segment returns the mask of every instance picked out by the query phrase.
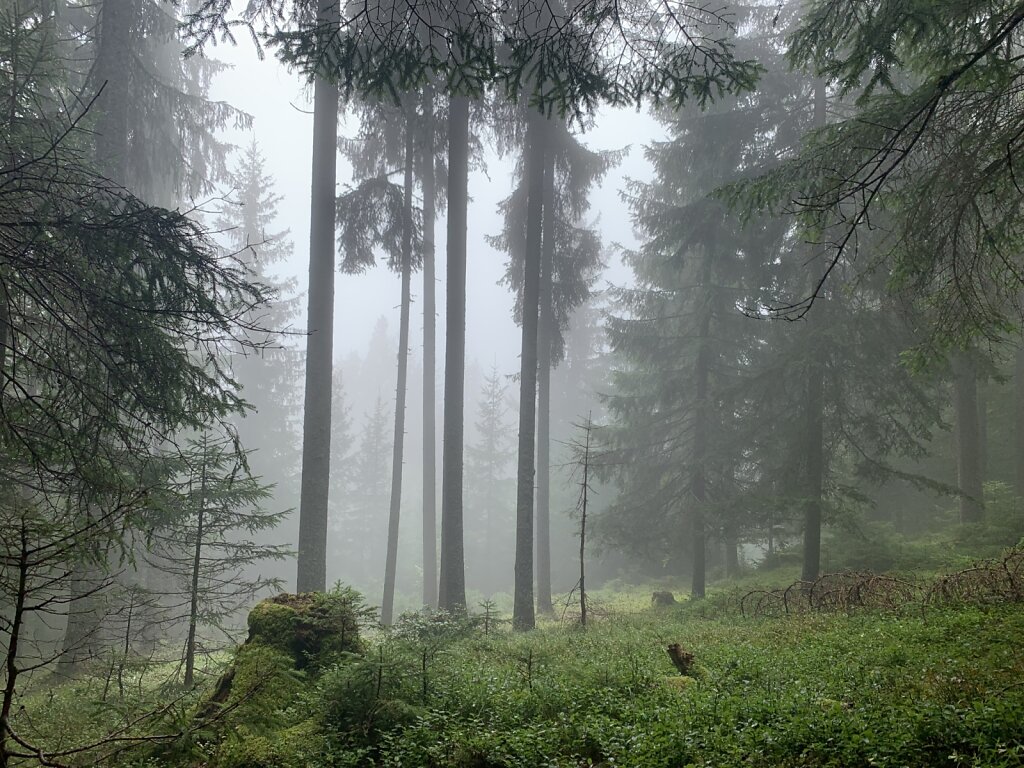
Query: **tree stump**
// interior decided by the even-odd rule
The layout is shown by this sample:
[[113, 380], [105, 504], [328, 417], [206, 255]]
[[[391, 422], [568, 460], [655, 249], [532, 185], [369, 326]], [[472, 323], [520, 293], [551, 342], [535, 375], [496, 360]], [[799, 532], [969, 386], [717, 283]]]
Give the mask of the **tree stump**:
[[682, 676], [690, 676], [694, 661], [694, 654], [686, 650], [679, 643], [673, 643], [667, 647], [667, 652], [673, 664]]
[[676, 605], [677, 603], [672, 592], [668, 591], [657, 591], [652, 594], [652, 605], [655, 607], [666, 607]]

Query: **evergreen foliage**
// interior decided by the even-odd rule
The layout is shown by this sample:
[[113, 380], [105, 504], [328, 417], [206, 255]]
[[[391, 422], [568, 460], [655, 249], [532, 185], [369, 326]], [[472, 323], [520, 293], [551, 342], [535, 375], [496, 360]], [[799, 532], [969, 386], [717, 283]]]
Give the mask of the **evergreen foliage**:
[[189, 17], [187, 28], [197, 47], [216, 40], [233, 40], [232, 28], [247, 27], [255, 40], [261, 37], [277, 47], [282, 61], [300, 67], [306, 74], [333, 78], [347, 94], [387, 96], [397, 100], [400, 93], [413, 92], [431, 82], [446, 83], [452, 95], [477, 97], [492, 89], [510, 101], [523, 101], [549, 114], [590, 112], [597, 104], [638, 105], [647, 99], [676, 106], [691, 98], [704, 104], [718, 95], [750, 89], [758, 72], [755, 63], [736, 59], [724, 34], [732, 19], [727, 12], [689, 3], [633, 3], [623, 6], [592, 0], [564, 8], [533, 2], [511, 3], [495, 8], [469, 0], [462, 2], [453, 14], [451, 5], [430, 0], [418, 0], [413, 13], [398, 13], [390, 3], [344, 10], [335, 24], [315, 24], [306, 8], [286, 0], [263, 0], [249, 5], [241, 19], [229, 20], [231, 0], [203, 0]]
[[253, 539], [278, 525], [286, 513], [266, 511], [263, 507], [271, 497], [272, 489], [250, 474], [246, 456], [232, 435], [220, 435], [207, 431], [189, 441], [187, 446], [168, 463], [170, 477], [159, 496], [149, 502], [155, 513], [147, 547], [147, 562], [161, 574], [162, 622], [185, 622], [189, 629], [185, 649], [184, 685], [192, 686], [198, 645], [209, 646], [217, 641], [203, 630], [214, 630], [228, 640], [235, 638], [241, 612], [263, 592], [280, 589], [281, 580], [247, 573], [268, 560], [287, 558], [290, 553], [285, 545], [259, 544]]
[[[10, 719], [21, 710], [26, 675], [64, 658], [73, 661], [112, 628], [102, 624], [104, 601], [119, 570], [129, 566], [148, 529], [149, 506], [166, 490], [166, 464], [157, 447], [183, 432], [225, 423], [244, 409], [227, 361], [230, 351], [258, 349], [259, 309], [270, 296], [236, 257], [218, 252], [202, 225], [182, 213], [150, 206], [96, 165], [98, 136], [83, 129], [102, 115], [97, 101], [77, 101], [79, 74], [67, 68], [66, 45], [54, 4], [27, 2], [0, 7], [0, 88], [7, 102], [0, 118], [0, 320], [0, 466], [4, 479], [2, 564], [5, 613], [2, 623], [5, 675], [0, 716], [0, 764], [41, 753]], [[56, 761], [113, 744], [117, 733], [73, 734], [90, 744], [64, 742]], [[39, 627], [64, 613], [69, 620], [64, 644], [30, 641], [32, 623]], [[121, 726], [120, 733], [137, 733], [136, 725]], [[131, 613], [134, 600], [114, 609]]]
[[302, 357], [292, 338], [300, 309], [294, 278], [280, 278], [274, 269], [294, 253], [288, 231], [275, 231], [281, 197], [274, 191], [275, 181], [265, 171], [265, 158], [254, 138], [237, 160], [228, 180], [230, 191], [215, 217], [214, 227], [225, 236], [227, 249], [243, 262], [253, 277], [273, 292], [271, 302], [259, 311], [260, 325], [277, 333], [262, 336], [263, 347], [258, 354], [242, 352], [231, 359], [231, 371], [250, 409], [236, 427], [241, 442], [249, 454], [247, 460], [255, 474], [274, 486], [274, 494], [286, 508], [298, 502], [299, 443], [298, 428]]
[[356, 453], [352, 460], [352, 474], [347, 498], [340, 499], [340, 515], [335, 519], [335, 523], [342, 567], [340, 572], [344, 580], [365, 579], [367, 574], [375, 574], [377, 570], [373, 565], [382, 562], [384, 549], [381, 533], [385, 528], [389, 496], [391, 445], [391, 417], [382, 399], [378, 394], [374, 407], [366, 414]]
[[[761, 172], [790, 150], [795, 139], [812, 125], [821, 89], [812, 80], [777, 76], [769, 66], [760, 91], [732, 107], [665, 115], [672, 139], [648, 149], [656, 174], [653, 184], [632, 184], [629, 199], [637, 226], [648, 238], [643, 250], [629, 256], [638, 285], [616, 292], [620, 310], [608, 323], [612, 346], [621, 362], [607, 403], [612, 415], [612, 427], [601, 434], [621, 485], [620, 501], [601, 523], [604, 534], [657, 561], [678, 563], [684, 542], [695, 547], [690, 559], [698, 593], [704, 548], [699, 541], [702, 526], [725, 546], [734, 570], [739, 533], [755, 538], [788, 517], [803, 535], [806, 577], [818, 575], [821, 518], [837, 523], [866, 500], [862, 487], [897, 475], [936, 491], [942, 484], [894, 468], [890, 456], [921, 458], [942, 420], [934, 382], [910, 375], [899, 356], [915, 339], [906, 315], [886, 298], [878, 281], [863, 281], [857, 294], [830, 290], [812, 322], [799, 324], [760, 323], [768, 295], [800, 295], [809, 278], [797, 259], [806, 249], [784, 222], [761, 218], [742, 228], [714, 196], [717, 186]], [[770, 62], [778, 46], [765, 9], [751, 8], [740, 45]]]
[[469, 569], [480, 573], [484, 578], [473, 585], [486, 594], [508, 590], [512, 563], [508, 543], [513, 535], [511, 502], [514, 486], [511, 471], [515, 451], [509, 418], [509, 388], [494, 366], [484, 380], [478, 403], [475, 442], [466, 447], [467, 500], [475, 515], [466, 530]]
[[95, 39], [86, 35], [79, 43], [93, 52], [94, 61], [87, 79], [91, 93], [96, 94], [97, 161], [106, 175], [151, 203], [173, 208], [181, 198], [211, 193], [216, 183], [229, 177], [227, 163], [229, 146], [217, 135], [227, 127], [249, 128], [252, 118], [224, 102], [213, 102], [206, 97], [211, 79], [223, 66], [212, 60], [201, 58], [183, 59], [176, 8], [147, 0], [108, 0], [93, 7]]
[[[1019, 319], [1020, 285], [1017, 257], [1022, 209], [1015, 168], [1023, 116], [1016, 103], [1020, 66], [1015, 47], [1024, 14], [1017, 4], [1002, 1], [929, 3], [912, 0], [860, 1], [818, 0], [810, 5], [789, 40], [791, 61], [814, 71], [855, 102], [835, 121], [809, 136], [801, 151], [762, 178], [730, 190], [725, 196], [774, 210], [796, 212], [816, 244], [818, 282], [793, 300], [777, 300], [772, 309], [784, 315], [802, 315], [822, 292], [827, 279], [841, 264], [853, 264], [859, 276], [875, 272], [885, 275], [889, 289], [915, 305], [927, 316], [930, 329], [919, 345], [920, 360], [931, 360], [977, 336], [996, 339]], [[860, 243], [868, 236], [873, 246], [864, 254]]]
[[[564, 335], [574, 310], [589, 299], [593, 286], [605, 261], [596, 221], [587, 224], [585, 220], [590, 210], [589, 193], [621, 158], [620, 152], [596, 152], [587, 148], [563, 123], [549, 120], [545, 162], [553, 176], [554, 198], [543, 216], [551, 216], [550, 230], [544, 230], [550, 240], [542, 246], [551, 253], [550, 278], [550, 307], [553, 318], [550, 359], [551, 366], [556, 368], [564, 354]], [[524, 156], [520, 155], [514, 174], [515, 186], [511, 195], [498, 206], [505, 223], [500, 235], [488, 237], [489, 244], [509, 256], [503, 281], [515, 293], [514, 318], [521, 324], [526, 240], [527, 197]]]

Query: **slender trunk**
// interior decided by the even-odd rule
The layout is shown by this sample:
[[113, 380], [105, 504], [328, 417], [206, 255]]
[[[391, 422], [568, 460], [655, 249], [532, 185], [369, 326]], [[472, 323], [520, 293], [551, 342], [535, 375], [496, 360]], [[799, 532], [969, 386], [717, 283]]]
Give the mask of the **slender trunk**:
[[[806, 378], [805, 442], [806, 494], [803, 531], [804, 537], [802, 573], [803, 580], [810, 581], [817, 579], [821, 568], [821, 533], [825, 463], [824, 444], [824, 403], [825, 351], [821, 327], [828, 323], [827, 305], [819, 311], [817, 333], [811, 332], [811, 359]], [[825, 84], [819, 80], [814, 89], [814, 122], [817, 127], [825, 124]]]
[[555, 225], [554, 194], [555, 190], [554, 151], [545, 151], [543, 172], [543, 228], [539, 296], [537, 416], [536, 568], [537, 586], [537, 607], [540, 613], [547, 615], [553, 614], [551, 578], [550, 520], [550, 443], [552, 340], [554, 331], [553, 304], [553, 272]]
[[516, 630], [527, 630], [535, 627], [533, 568], [533, 551], [534, 543], [533, 516], [535, 439], [538, 360], [538, 321], [542, 226], [544, 159], [544, 118], [539, 112], [531, 111], [528, 118], [526, 157], [526, 175], [528, 194], [526, 243], [524, 258], [524, 287], [522, 307], [522, 334], [517, 489], [516, 551], [515, 555], [513, 625]]
[[469, 117], [469, 103], [467, 97], [457, 96], [449, 100], [449, 132], [446, 328], [442, 470], [442, 505], [439, 607], [446, 610], [466, 610], [463, 528], [463, 462], [465, 338], [467, 236]]
[[735, 523], [730, 522], [725, 525], [724, 532], [724, 540], [726, 571], [727, 577], [734, 578], [740, 576], [739, 555], [738, 547], [739, 549], [738, 537]]
[[103, 88], [97, 105], [98, 111], [96, 127], [96, 157], [99, 168], [107, 177], [119, 184], [128, 186], [129, 130], [128, 126], [129, 104], [129, 91], [126, 80], [132, 69], [130, 46], [133, 0], [102, 0], [99, 17], [99, 42], [93, 73], [95, 89]]
[[704, 599], [706, 591], [706, 534], [705, 505], [707, 500], [706, 485], [706, 465], [708, 458], [708, 439], [711, 403], [708, 396], [711, 361], [711, 344], [710, 333], [714, 301], [712, 293], [712, 260], [715, 253], [710, 244], [705, 251], [702, 269], [701, 286], [704, 293], [703, 300], [704, 304], [699, 332], [699, 344], [695, 370], [696, 392], [693, 447], [694, 453], [694, 468], [691, 482], [692, 508], [692, 571], [691, 598]]
[[96, 563], [83, 559], [77, 562], [68, 564], [68, 577], [65, 582], [69, 584], [67, 621], [57, 671], [61, 676], [72, 677], [78, 674], [81, 663], [94, 657], [98, 651], [103, 620], [103, 611], [101, 594], [108, 584], [104, 568]]
[[435, 241], [436, 194], [434, 164], [435, 129], [433, 107], [434, 92], [428, 87], [424, 100], [424, 126], [421, 173], [423, 200], [423, 298], [424, 302], [423, 357], [423, 517], [422, 521], [423, 577], [423, 606], [430, 608], [437, 607], [436, 474], [436, 425], [435, 418], [436, 354]]
[[7, 371], [8, 349], [11, 348], [11, 357], [12, 364], [14, 359], [11, 328], [10, 294], [8, 292], [6, 281], [0, 277], [0, 391], [6, 392], [8, 381]]
[[804, 581], [812, 581], [818, 578], [820, 571], [823, 488], [824, 482], [823, 407], [824, 365], [820, 357], [820, 351], [816, 349], [807, 374], [806, 387], [806, 456], [806, 495], [804, 515], [804, 543], [802, 577]]
[[978, 523], [984, 519], [984, 501], [980, 457], [980, 443], [977, 388], [977, 365], [973, 354], [968, 351], [957, 353], [953, 358], [956, 426], [957, 430], [958, 484], [961, 492], [960, 505], [960, 523]]
[[1015, 454], [1014, 458], [1016, 495], [1024, 497], [1024, 345], [1016, 350], [1015, 359], [1014, 385], [1015, 389], [1014, 397], [1015, 409]]
[[15, 697], [18, 678], [21, 671], [18, 666], [19, 643], [23, 624], [28, 587], [29, 555], [30, 550], [26, 526], [23, 520], [20, 532], [20, 550], [18, 558], [17, 586], [13, 613], [7, 631], [8, 639], [5, 663], [5, 681], [2, 704], [0, 702], [0, 768], [7, 768], [10, 761], [8, 750], [8, 732], [13, 701]]
[[986, 378], [980, 378], [977, 384], [978, 422], [979, 444], [979, 474], [983, 484], [988, 478], [988, 382]]
[[412, 248], [412, 194], [415, 153], [413, 120], [407, 114], [406, 127], [404, 208], [399, 344], [393, 448], [393, 460], [384, 588], [381, 616], [382, 623], [389, 626], [392, 622], [397, 562], [403, 468], [409, 336], [411, 292]]
[[186, 653], [184, 677], [184, 687], [191, 688], [194, 682], [195, 649], [198, 614], [199, 586], [205, 517], [205, 506], [207, 491], [207, 462], [209, 458], [207, 440], [204, 435], [203, 444], [203, 461], [201, 473], [197, 518], [196, 539], [193, 556], [190, 590], [190, 602], [189, 625], [186, 646]]
[[[302, 460], [296, 588], [298, 592], [326, 590], [326, 553], [328, 520], [333, 362], [334, 251], [338, 94], [338, 87], [318, 77], [314, 86], [314, 116], [311, 196], [310, 253]], [[330, 0], [321, 0], [320, 18], [328, 22], [337, 22], [338, 6]]]
[[581, 619], [581, 626], [587, 626], [587, 602], [585, 582], [585, 561], [586, 529], [589, 486], [589, 454], [592, 425], [591, 414], [588, 415], [585, 440], [583, 474], [580, 504], [580, 535], [579, 558], [580, 575], [579, 580]]

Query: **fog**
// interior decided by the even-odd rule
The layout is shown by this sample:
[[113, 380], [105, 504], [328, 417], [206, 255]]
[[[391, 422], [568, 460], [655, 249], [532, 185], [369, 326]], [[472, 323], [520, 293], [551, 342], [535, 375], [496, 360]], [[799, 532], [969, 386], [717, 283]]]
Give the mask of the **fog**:
[[[321, 5], [265, 0], [165, 4], [149, 0], [30, 0], [0, 4], [0, 634], [7, 655], [0, 699], [0, 763], [90, 764], [97, 746], [72, 747], [24, 719], [51, 671], [103, 700], [179, 693], [202, 728], [230, 695], [232, 670], [202, 705], [200, 675], [219, 676], [257, 604], [255, 623], [308, 612], [379, 639], [380, 664], [356, 668], [381, 696], [385, 647], [413, 655], [426, 708], [432, 647], [400, 644], [438, 632], [477, 638], [478, 618], [521, 633], [615, 615], [620, 598], [644, 621], [727, 614], [753, 595], [756, 614], [850, 610], [1019, 601], [1024, 528], [1024, 200], [1015, 158], [1024, 132], [1019, 31], [1024, 15], [1014, 3], [944, 3], [862, 19], [862, 4], [825, 0], [696, 6], [671, 0], [621, 3], [442, 3]], [[157, 744], [194, 734], [177, 699], [178, 731], [154, 737], [146, 716], [99, 728], [114, 760], [126, 741]], [[673, 641], [670, 662], [690, 686], [693, 654]], [[635, 666], [630, 659], [630, 695], [658, 679]], [[320, 663], [301, 647], [284, 678]], [[572, 764], [605, 764], [602, 754], [573, 750]], [[533, 645], [520, 672], [533, 696]], [[822, 697], [837, 718], [854, 705]], [[338, 687], [353, 681], [334, 655]]]
[[[273, 192], [281, 196], [274, 231], [287, 229], [292, 255], [274, 267], [275, 278], [294, 279], [297, 293], [303, 295], [308, 285], [308, 245], [312, 116], [311, 91], [296, 75], [271, 57], [261, 61], [249, 45], [212, 48], [210, 55], [230, 66], [211, 83], [210, 97], [228, 102], [252, 116], [252, 129], [228, 131], [227, 138], [240, 148], [255, 140], [266, 159], [266, 171], [274, 180]], [[466, 324], [466, 444], [471, 447], [477, 439], [478, 401], [485, 377], [493, 370], [508, 383], [509, 429], [516, 427], [515, 389], [522, 332], [513, 319], [514, 294], [501, 282], [509, 258], [486, 242], [503, 228], [499, 204], [509, 194], [514, 161], [487, 147], [480, 169], [470, 172]], [[379, 396], [393, 419], [399, 313], [398, 276], [380, 264], [362, 274], [336, 276], [334, 361], [344, 383], [353, 432], [347, 461], [353, 462], [359, 450], [359, 436]], [[603, 109], [580, 135], [586, 146], [597, 151], [627, 151], [624, 157], [590, 193], [591, 209], [588, 217], [598, 226], [606, 262], [595, 288], [629, 285], [633, 276], [621, 257], [622, 250], [635, 248], [638, 241], [621, 194], [626, 179], [648, 180], [652, 169], [642, 153], [645, 145], [665, 137], [664, 127], [638, 109]], [[421, 456], [422, 410], [416, 394], [422, 386], [422, 279], [416, 274], [412, 294], [411, 373], [400, 546], [404, 563], [415, 561], [422, 539], [418, 514], [422, 506]], [[379, 526], [362, 529], [369, 540], [347, 548], [342, 545], [344, 521], [333, 519], [328, 571], [329, 581], [342, 580], [375, 595], [379, 590], [385, 538], [385, 498], [381, 499]], [[576, 544], [568, 516], [575, 506], [575, 489], [565, 451], [556, 446], [555, 482], [563, 508], [556, 509], [559, 552], [567, 555]], [[441, 220], [436, 230], [438, 333], [437, 387], [440, 394], [444, 361], [445, 231]], [[495, 564], [469, 553], [469, 581], [490, 585], [479, 597], [511, 592], [511, 558], [505, 576], [494, 575]], [[272, 537], [295, 548], [298, 504], [297, 485], [286, 484], [270, 473], [279, 486], [273, 498], [279, 509], [292, 509], [292, 515]], [[564, 426], [581, 421], [596, 404], [598, 392], [586, 392], [577, 412], [564, 415], [560, 439], [569, 439]], [[412, 610], [421, 573], [408, 566], [398, 585], [408, 593], [401, 606]], [[350, 164], [339, 158], [337, 187], [340, 193], [355, 184]], [[358, 118], [343, 110], [340, 136], [354, 137], [359, 129]], [[366, 572], [345, 562], [363, 547]], [[281, 564], [272, 571], [291, 583], [294, 565]], [[375, 330], [382, 333], [387, 351], [371, 350]], [[573, 566], [566, 561], [560, 570], [568, 590]], [[262, 465], [257, 444], [251, 461], [258, 470]], [[306, 318], [300, 315], [294, 332], [300, 335]], [[284, 343], [302, 346], [302, 340], [286, 337]], [[341, 516], [335, 499], [334, 517]], [[439, 403], [438, 424], [444, 409]]]
[[[253, 131], [229, 131], [227, 137], [242, 148], [254, 137], [266, 156], [268, 173], [275, 179], [275, 191], [282, 196], [278, 225], [289, 230], [294, 249], [293, 257], [279, 267], [280, 275], [296, 278], [301, 293], [308, 283], [308, 246], [312, 115], [311, 93], [298, 76], [271, 57], [261, 60], [244, 40], [237, 46], [218, 46], [209, 54], [232, 68], [217, 75], [211, 85], [210, 98], [226, 101], [254, 117]], [[515, 369], [522, 334], [512, 321], [513, 298], [508, 289], [499, 285], [508, 258], [487, 245], [483, 236], [496, 234], [503, 226], [496, 206], [508, 193], [512, 162], [489, 149], [484, 160], [486, 171], [472, 173], [469, 183], [471, 202], [468, 239], [473, 251], [467, 298], [467, 356], [486, 366], [495, 364], [505, 371]], [[642, 111], [605, 109], [583, 137], [588, 146], [597, 150], [631, 149], [629, 155], [590, 196], [609, 255], [604, 281], [625, 285], [632, 275], [622, 264], [614, 246], [632, 247], [637, 243], [627, 209], [618, 195], [625, 177], [647, 179], [651, 168], [643, 157], [643, 145], [664, 138], [664, 129]], [[348, 353], [363, 353], [379, 316], [387, 319], [391, 328], [398, 328], [398, 278], [380, 266], [360, 276], [337, 275], [335, 310], [335, 359], [339, 361]], [[444, 258], [437, 259], [438, 311], [443, 313], [445, 291]], [[338, 169], [338, 191], [352, 184], [351, 168], [340, 157]], [[355, 136], [359, 123], [349, 115], [340, 126], [341, 135]], [[436, 234], [438, 255], [443, 255], [445, 246], [444, 222], [440, 222]], [[443, 360], [443, 337], [439, 337], [440, 364]], [[414, 302], [419, 299], [420, 288], [414, 289]]]

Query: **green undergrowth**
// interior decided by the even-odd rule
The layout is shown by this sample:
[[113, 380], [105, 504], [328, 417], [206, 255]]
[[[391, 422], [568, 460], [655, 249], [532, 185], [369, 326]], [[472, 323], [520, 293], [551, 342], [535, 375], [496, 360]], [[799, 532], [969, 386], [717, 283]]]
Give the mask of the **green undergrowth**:
[[[504, 623], [425, 615], [405, 616], [392, 630], [370, 633], [356, 649], [318, 656], [316, 664], [297, 665], [290, 643], [243, 646], [231, 690], [212, 723], [171, 748], [120, 756], [120, 764], [218, 768], [387, 766], [393, 768], [528, 768], [736, 766], [1023, 766], [1024, 757], [1024, 660], [1019, 651], [1024, 629], [1024, 606], [948, 607], [902, 615], [860, 612], [750, 619], [691, 603], [660, 609], [642, 608], [642, 594], [621, 597], [629, 612], [599, 614], [588, 628], [548, 621], [531, 633], [512, 633]], [[676, 642], [694, 654], [695, 663], [687, 678], [678, 673], [665, 650]], [[192, 711], [208, 707], [213, 685]]]
[[[1024, 766], [1024, 662], [1017, 651], [1024, 628], [1024, 612], [1017, 606], [930, 611], [927, 616], [809, 615], [781, 619], [697, 618], [685, 607], [601, 619], [586, 629], [550, 625], [533, 633], [514, 634], [503, 628], [486, 633], [452, 618], [411, 617], [375, 641], [365, 655], [340, 659], [277, 711], [278, 727], [267, 724], [209, 756], [209, 764], [246, 768], [269, 766], [405, 766], [471, 768], [615, 766]], [[672, 666], [665, 648], [677, 642], [696, 655], [695, 670], [684, 680]]]
[[[780, 620], [680, 620], [668, 615], [606, 622], [586, 630], [550, 630], [522, 637], [473, 637], [451, 645], [434, 669], [424, 713], [410, 724], [385, 734], [376, 757], [381, 766], [578, 766], [582, 765], [687, 766], [1023, 765], [1024, 663], [1017, 654], [1024, 616], [1018, 608], [987, 611], [972, 609], [935, 613], [926, 619], [873, 616], [806, 616]], [[695, 653], [698, 673], [682, 685], [664, 650], [673, 641]]]

